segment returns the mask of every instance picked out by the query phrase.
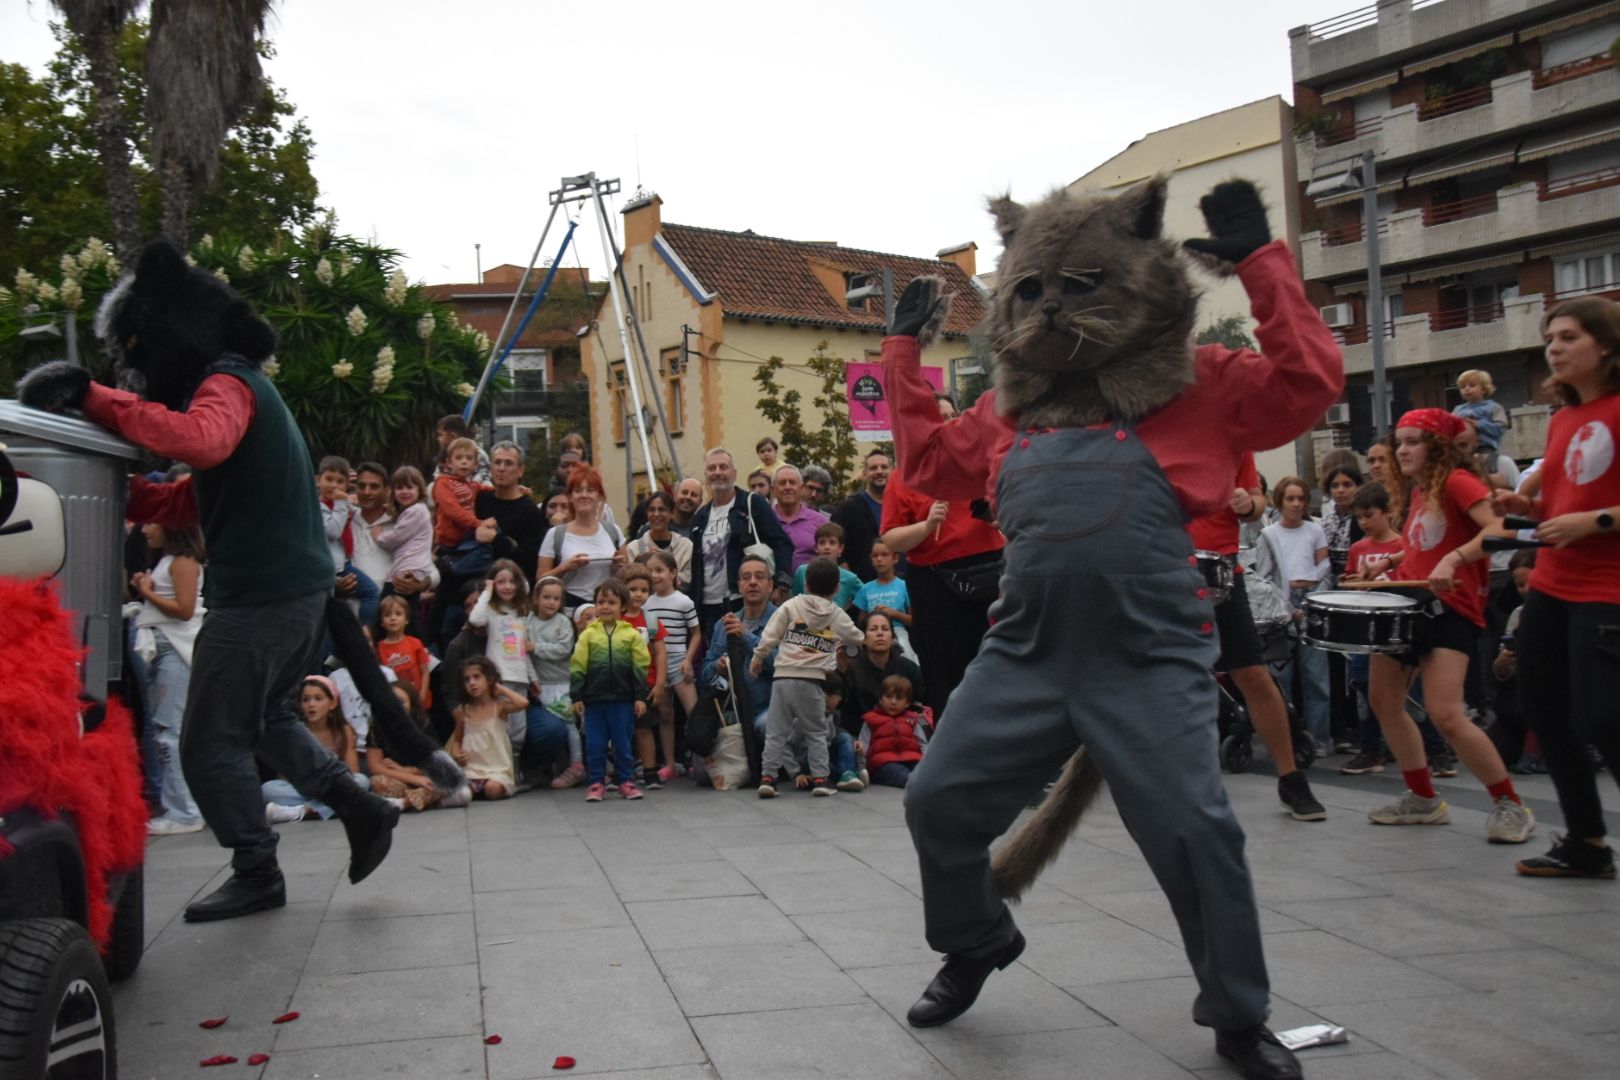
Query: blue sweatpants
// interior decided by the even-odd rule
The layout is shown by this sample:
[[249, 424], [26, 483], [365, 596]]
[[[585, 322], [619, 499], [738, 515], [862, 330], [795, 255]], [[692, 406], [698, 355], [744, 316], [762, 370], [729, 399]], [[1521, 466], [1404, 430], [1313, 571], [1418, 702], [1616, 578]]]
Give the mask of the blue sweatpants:
[[616, 782], [623, 783], [634, 779], [634, 760], [632, 754], [634, 719], [633, 702], [628, 700], [586, 703], [584, 716], [585, 760], [588, 784], [604, 783], [605, 777], [606, 755], [609, 742], [613, 746]]

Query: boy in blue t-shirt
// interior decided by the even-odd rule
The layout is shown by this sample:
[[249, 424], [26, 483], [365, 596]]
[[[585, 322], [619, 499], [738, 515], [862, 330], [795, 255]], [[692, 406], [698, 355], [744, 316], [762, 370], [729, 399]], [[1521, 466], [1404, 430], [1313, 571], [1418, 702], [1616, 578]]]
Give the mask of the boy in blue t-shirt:
[[[814, 538], [816, 556], [829, 558], [839, 564], [840, 584], [832, 599], [840, 609], [848, 609], [862, 586], [861, 579], [841, 563], [844, 547], [844, 531], [841, 525], [827, 521], [817, 528]], [[790, 595], [797, 596], [805, 593], [805, 572], [807, 564], [795, 572]]]
[[909, 629], [913, 621], [910, 607], [907, 583], [895, 574], [899, 556], [878, 539], [872, 546], [870, 557], [877, 577], [861, 586], [854, 599], [854, 606], [862, 612], [877, 612], [888, 616], [893, 627], [895, 639], [905, 653], [916, 658], [909, 639]]

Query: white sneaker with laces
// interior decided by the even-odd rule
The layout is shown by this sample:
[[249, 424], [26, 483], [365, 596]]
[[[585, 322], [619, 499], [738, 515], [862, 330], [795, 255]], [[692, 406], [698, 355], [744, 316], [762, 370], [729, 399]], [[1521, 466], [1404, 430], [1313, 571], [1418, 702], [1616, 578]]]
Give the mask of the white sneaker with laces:
[[1396, 802], [1369, 812], [1368, 817], [1372, 823], [1385, 825], [1449, 824], [1449, 809], [1447, 803], [1437, 796], [1430, 798], [1422, 797], [1407, 789]]
[[1535, 827], [1533, 814], [1530, 809], [1504, 796], [1497, 799], [1487, 821], [1487, 836], [1490, 843], [1523, 843], [1528, 840]]
[[147, 826], [148, 835], [157, 836], [178, 835], [196, 833], [202, 831], [204, 826], [201, 821], [186, 823], [164, 816], [148, 819]]

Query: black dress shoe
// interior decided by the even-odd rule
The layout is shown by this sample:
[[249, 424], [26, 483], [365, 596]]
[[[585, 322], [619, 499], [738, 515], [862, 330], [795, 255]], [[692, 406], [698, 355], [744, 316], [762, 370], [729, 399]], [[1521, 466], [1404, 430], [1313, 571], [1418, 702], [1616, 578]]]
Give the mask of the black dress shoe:
[[1217, 1031], [1216, 1050], [1220, 1056], [1232, 1062], [1246, 1080], [1300, 1080], [1302, 1072], [1295, 1055], [1280, 1043], [1275, 1035], [1264, 1025], [1236, 1031]]
[[345, 806], [335, 808], [345, 828], [351, 851], [351, 858], [348, 875], [351, 884], [357, 884], [379, 866], [390, 850], [393, 830], [402, 814], [399, 808], [381, 797], [356, 790], [356, 798], [344, 800]]
[[273, 864], [267, 868], [235, 873], [215, 892], [187, 906], [184, 912], [184, 921], [199, 922], [225, 920], [285, 906], [286, 902], [284, 879], [278, 867]]
[[1016, 931], [1013, 940], [996, 953], [976, 958], [948, 955], [942, 968], [907, 1014], [907, 1020], [912, 1026], [922, 1028], [942, 1025], [958, 1017], [974, 1004], [984, 983], [992, 971], [1006, 968], [1020, 956], [1025, 947], [1025, 938]]

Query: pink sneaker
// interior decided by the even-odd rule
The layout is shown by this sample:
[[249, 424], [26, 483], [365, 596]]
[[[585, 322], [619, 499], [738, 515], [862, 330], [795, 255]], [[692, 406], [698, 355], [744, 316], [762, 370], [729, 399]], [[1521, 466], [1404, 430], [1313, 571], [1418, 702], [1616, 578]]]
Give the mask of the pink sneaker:
[[585, 778], [585, 771], [582, 763], [573, 763], [551, 780], [550, 787], [554, 789], [566, 789], [577, 785]]
[[586, 794], [585, 801], [590, 802], [599, 802], [603, 801], [605, 793], [605, 785], [601, 783], [594, 783], [589, 786]]
[[658, 770], [658, 778], [660, 782], [666, 784], [678, 778], [681, 774], [677, 766], [667, 765]]
[[617, 790], [621, 797], [627, 800], [638, 800], [644, 797], [643, 793], [632, 781], [626, 781], [617, 785]]

